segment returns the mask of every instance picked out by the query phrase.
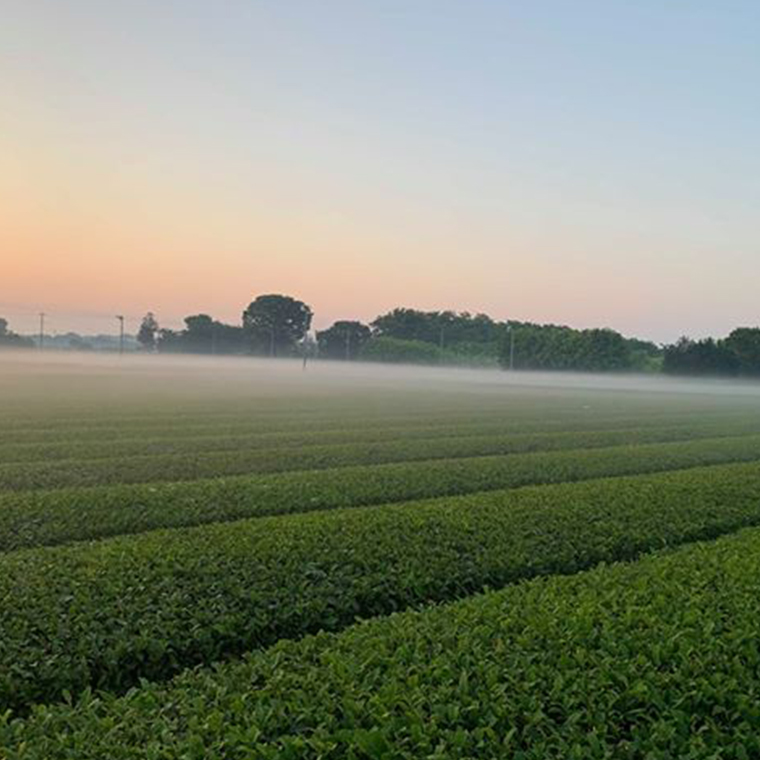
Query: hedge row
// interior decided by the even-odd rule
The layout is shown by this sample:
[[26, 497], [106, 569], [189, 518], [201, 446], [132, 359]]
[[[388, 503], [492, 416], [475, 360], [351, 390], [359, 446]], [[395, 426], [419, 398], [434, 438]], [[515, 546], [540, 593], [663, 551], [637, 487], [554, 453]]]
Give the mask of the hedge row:
[[[632, 431], [624, 430], [524, 435], [498, 435], [387, 441], [373, 443], [320, 445], [297, 448], [274, 448], [182, 454], [149, 455], [89, 460], [78, 459], [46, 462], [11, 463], [0, 466], [0, 491], [8, 491], [116, 484], [175, 481], [231, 475], [339, 468], [348, 466], [487, 456], [569, 449], [584, 449], [661, 441], [678, 441], [683, 433], [677, 428]], [[728, 439], [742, 450], [755, 448], [760, 453], [760, 434], [743, 437], [733, 436]], [[725, 439], [710, 439], [718, 445]]]
[[525, 431], [518, 425], [511, 426], [500, 419], [458, 424], [438, 424], [394, 426], [298, 432], [249, 433], [234, 435], [206, 435], [191, 437], [160, 436], [156, 437], [124, 438], [114, 441], [75, 441], [44, 443], [0, 443], [0, 460], [3, 464], [48, 463], [60, 460], [88, 460], [148, 456], [184, 455], [210, 452], [278, 450], [286, 455], [304, 447], [392, 442], [404, 441], [404, 453], [411, 441], [418, 441], [423, 448], [434, 440], [448, 439], [444, 450], [453, 449], [452, 438], [483, 439], [482, 445], [487, 445], [486, 438], [501, 439], [509, 446], [513, 437], [516, 451], [534, 450], [546, 441], [546, 449], [571, 447], [576, 436], [579, 448], [587, 447], [587, 439], [592, 446], [653, 441], [669, 441], [760, 433], [760, 421], [746, 420], [690, 422], [653, 426], [632, 425], [611, 429], [604, 425], [598, 430], [586, 429], [563, 431]]
[[[149, 411], [142, 404], [126, 414], [115, 414], [108, 410], [68, 417], [56, 417], [47, 412], [35, 420], [30, 417], [28, 408], [23, 408], [20, 417], [2, 419], [2, 428], [12, 435], [37, 441], [54, 437], [64, 441], [69, 437], [138, 434], [150, 435], [174, 429], [181, 435], [217, 428], [229, 432], [242, 429], [268, 431], [288, 430], [292, 431], [329, 429], [338, 426], [359, 429], [366, 426], [368, 419], [381, 424], [425, 423], [435, 420], [452, 424], [474, 419], [492, 419], [500, 416], [504, 422], [516, 421], [523, 423], [542, 422], [542, 411], [552, 418], [568, 420], [602, 416], [613, 418], [643, 416], [636, 409], [624, 410], [597, 407], [590, 409], [567, 403], [567, 398], [555, 408], [531, 404], [509, 405], [500, 401], [491, 406], [488, 402], [465, 403], [459, 395], [456, 399], [434, 399], [432, 404], [420, 403], [420, 397], [395, 397], [387, 408], [382, 399], [375, 405], [369, 405], [366, 398], [350, 399], [336, 403], [335, 393], [331, 399], [314, 398], [309, 401], [312, 408], [268, 408], [263, 404], [248, 406], [244, 404], [229, 412], [209, 412], [190, 404], [170, 411], [161, 406]], [[650, 415], [657, 418], [695, 418], [695, 410], [655, 409]], [[711, 416], [736, 416], [737, 410], [703, 410]]]
[[739, 437], [696, 441], [511, 455], [506, 457], [481, 457], [297, 472], [253, 477], [217, 478], [209, 480], [11, 493], [0, 496], [0, 551], [144, 532], [156, 528], [189, 526], [261, 516], [363, 506], [535, 485], [650, 473], [760, 459], [760, 437]]
[[41, 707], [27, 720], [0, 719], [0, 743], [8, 760], [206, 758], [284, 760], [383, 758], [444, 758], [448, 760], [507, 757], [529, 760], [602, 760], [608, 758], [671, 758], [743, 760], [760, 755], [760, 656], [756, 626], [760, 615], [760, 532], [755, 528], [710, 544], [698, 544], [626, 565], [608, 566], [570, 577], [543, 578], [446, 606], [368, 621], [339, 634], [325, 634], [279, 645], [217, 668], [186, 672], [168, 686], [145, 684], [122, 698], [86, 695], [78, 704]]
[[[502, 420], [487, 419], [479, 422], [468, 421], [460, 424], [431, 421], [426, 424], [408, 422], [404, 424], [392, 423], [381, 426], [339, 427], [320, 430], [286, 430], [217, 432], [204, 430], [194, 436], [175, 436], [170, 428], [137, 436], [125, 436], [112, 440], [76, 440], [29, 443], [0, 443], [0, 462], [13, 462], [70, 459], [90, 459], [127, 456], [201, 452], [275, 447], [294, 448], [311, 445], [374, 442], [410, 439], [498, 434], [522, 434], [526, 432], [521, 425], [512, 426]], [[727, 430], [730, 435], [735, 429], [750, 431], [758, 428], [755, 422], [742, 427], [729, 422], [722, 425], [710, 425], [710, 429]]]
[[540, 574], [575, 572], [599, 562], [631, 558], [650, 549], [720, 534], [760, 522], [760, 467], [748, 465], [490, 494], [383, 507], [363, 512], [349, 510], [152, 533], [89, 544], [17, 552], [0, 556], [0, 709], [24, 710], [33, 702], [55, 701], [66, 692], [79, 693], [86, 687], [122, 691], [142, 679], [163, 679], [185, 668], [322, 629], [336, 630], [361, 617], [380, 615], [430, 600], [447, 600]]
[[286, 451], [309, 446], [373, 443], [396, 441], [421, 441], [424, 446], [424, 440], [504, 436], [526, 439], [532, 436], [545, 436], [550, 446], [554, 438], [560, 441], [576, 436], [585, 437], [595, 433], [607, 435], [612, 443], [670, 440], [760, 433], [760, 420], [723, 420], [695, 423], [691, 421], [642, 426], [629, 419], [627, 426], [611, 428], [603, 423], [597, 431], [584, 427], [561, 432], [543, 430], [525, 431], [525, 426], [500, 420], [487, 419], [478, 422], [468, 421], [460, 424], [440, 423], [375, 426], [323, 430], [260, 432], [238, 432], [234, 435], [210, 433], [189, 437], [172, 435], [169, 431], [137, 437], [125, 437], [115, 440], [74, 440], [39, 443], [0, 443], [0, 463], [50, 462], [69, 459], [88, 460], [142, 456], [154, 456], [231, 451], [248, 451], [275, 448]]
[[139, 416], [115, 417], [105, 413], [91, 419], [80, 418], [69, 419], [41, 418], [41, 426], [29, 426], [28, 415], [20, 418], [17, 425], [6, 419], [0, 424], [8, 441], [17, 444], [69, 443], [73, 440], [84, 442], [114, 442], [127, 438], [173, 437], [178, 439], [206, 436], [321, 432], [333, 430], [358, 431], [373, 427], [456, 426], [477, 423], [499, 423], [509, 432], [535, 432], [557, 430], [614, 428], [618, 427], [693, 424], [695, 419], [705, 422], [760, 422], [760, 416], [752, 409], [724, 409], [701, 406], [681, 408], [638, 408], [626, 404], [617, 409], [595, 403], [589, 407], [579, 400], [577, 404], [564, 397], [562, 404], [555, 408], [542, 397], [542, 405], [531, 406], [520, 399], [521, 403], [463, 406], [459, 396], [451, 404], [442, 400], [431, 408], [411, 409], [403, 406], [382, 412], [364, 402], [359, 412], [352, 412], [350, 408], [332, 406], [319, 416], [300, 412], [287, 413], [280, 410], [264, 416], [260, 410], [239, 409], [234, 415], [219, 416], [201, 413], [191, 407], [169, 415], [160, 413], [144, 418]]

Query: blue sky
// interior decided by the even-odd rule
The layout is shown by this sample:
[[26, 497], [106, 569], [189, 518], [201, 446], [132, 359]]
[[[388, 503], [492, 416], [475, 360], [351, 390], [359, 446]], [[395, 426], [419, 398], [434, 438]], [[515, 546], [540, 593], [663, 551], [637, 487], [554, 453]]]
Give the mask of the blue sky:
[[493, 316], [611, 327], [658, 340], [727, 332], [736, 324], [759, 323], [755, 285], [760, 278], [757, 212], [760, 195], [760, 4], [748, 2], [213, 2], [26, 2], [3, 0], [1, 106], [8, 123], [0, 148], [0, 200], [10, 212], [0, 243], [7, 276], [0, 307], [23, 321], [40, 308], [60, 314], [60, 324], [92, 327], [114, 308], [137, 315], [152, 308], [168, 323], [201, 310], [232, 320], [254, 294], [280, 289], [312, 302], [320, 325], [344, 317], [368, 318], [396, 305], [485, 311]]

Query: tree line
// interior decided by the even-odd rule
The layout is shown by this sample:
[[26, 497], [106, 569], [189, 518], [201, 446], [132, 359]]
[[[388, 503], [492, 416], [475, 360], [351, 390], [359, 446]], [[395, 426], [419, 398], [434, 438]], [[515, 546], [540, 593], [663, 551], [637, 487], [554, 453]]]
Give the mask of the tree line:
[[30, 338], [18, 334], [10, 330], [8, 321], [4, 318], [0, 318], [0, 347], [19, 348], [31, 348], [35, 346], [34, 341]]
[[663, 371], [670, 374], [733, 377], [760, 377], [760, 328], [741, 327], [734, 330], [724, 339], [707, 338], [702, 340], [694, 340], [684, 337], [672, 345], [665, 347], [663, 353]]
[[257, 297], [243, 310], [239, 325], [229, 325], [202, 314], [186, 317], [183, 330], [161, 329], [153, 313], [146, 315], [136, 339], [147, 351], [211, 354], [250, 354], [262, 356], [314, 356], [334, 360], [356, 360], [403, 363], [506, 367], [536, 370], [615, 371], [645, 371], [658, 369], [663, 350], [653, 343], [624, 337], [611, 329], [579, 330], [568, 327], [513, 321], [499, 322], [484, 314], [448, 311], [424, 311], [407, 308], [397, 308], [379, 316], [368, 324], [353, 320], [340, 320], [311, 337], [312, 309], [305, 303], [286, 295], [270, 294]]
[[[242, 312], [239, 324], [227, 324], [203, 313], [185, 317], [183, 330], [162, 328], [153, 312], [144, 317], [137, 335], [137, 343], [145, 352], [236, 355], [320, 357], [329, 360], [501, 367], [515, 369], [608, 372], [662, 372], [666, 374], [727, 377], [760, 376], [760, 328], [737, 328], [724, 339], [691, 340], [685, 337], [671, 345], [659, 346], [651, 342], [627, 337], [611, 329], [577, 329], [566, 326], [515, 321], [497, 321], [485, 314], [449, 311], [426, 311], [398, 307], [365, 324], [356, 320], [340, 320], [312, 335], [313, 309], [304, 302], [285, 294], [263, 294], [254, 299]], [[10, 331], [6, 320], [0, 318], [0, 346], [33, 347], [35, 341]]]

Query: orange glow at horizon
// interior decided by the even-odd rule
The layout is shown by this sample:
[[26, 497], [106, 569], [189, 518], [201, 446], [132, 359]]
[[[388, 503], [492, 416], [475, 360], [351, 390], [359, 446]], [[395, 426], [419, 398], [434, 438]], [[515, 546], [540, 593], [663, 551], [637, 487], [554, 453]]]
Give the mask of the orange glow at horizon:
[[[408, 3], [398, 17], [370, 4], [318, 9], [306, 4], [233, 4], [222, 13], [208, 4], [186, 9], [76, 0], [43, 13], [31, 3], [9, 8], [0, 36], [11, 52], [0, 86], [0, 314], [26, 330], [39, 309], [58, 314], [60, 330], [75, 322], [97, 331], [117, 312], [134, 321], [150, 309], [168, 327], [199, 311], [235, 323], [249, 300], [262, 293], [283, 291], [312, 305], [317, 328], [347, 317], [367, 321], [396, 306], [488, 313], [491, 317], [609, 328], [655, 340], [720, 332], [757, 321], [756, 131], [746, 94], [753, 79], [754, 40], [730, 47], [735, 56], [704, 57], [704, 39], [714, 40], [715, 20], [694, 14], [694, 46], [670, 66], [674, 48], [663, 29], [680, 36], [681, 12], [659, 5], [646, 11], [662, 15], [661, 24], [636, 27], [642, 46], [616, 45], [638, 9], [594, 10], [592, 25], [580, 24], [583, 11], [557, 11], [572, 34], [549, 44], [557, 30], [527, 4], [490, 4], [459, 10]], [[737, 95], [743, 118], [722, 121], [732, 96]], [[636, 80], [644, 47], [656, 67]], [[577, 41], [596, 24], [609, 29], [579, 46]], [[737, 14], [721, 16], [721, 23], [751, 29]], [[535, 30], [535, 44], [527, 44], [513, 29]], [[578, 70], [565, 65], [570, 51]]]

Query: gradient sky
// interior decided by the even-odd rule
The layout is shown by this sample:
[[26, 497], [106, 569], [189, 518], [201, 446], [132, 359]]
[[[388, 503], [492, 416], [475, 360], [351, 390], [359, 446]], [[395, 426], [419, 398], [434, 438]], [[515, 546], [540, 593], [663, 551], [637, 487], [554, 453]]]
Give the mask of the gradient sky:
[[339, 318], [370, 318], [396, 305], [483, 311], [495, 317], [612, 328], [660, 341], [727, 332], [737, 324], [760, 324], [760, 4], [755, 0], [549, 0], [542, 2], [495, 0], [237, 0], [0, 0], [0, 310], [20, 332], [33, 329], [36, 311], [46, 310], [52, 330], [114, 331], [116, 313], [128, 314], [133, 324], [149, 308], [169, 327], [199, 310], [233, 322], [256, 293], [287, 292], [312, 304], [319, 327]]

